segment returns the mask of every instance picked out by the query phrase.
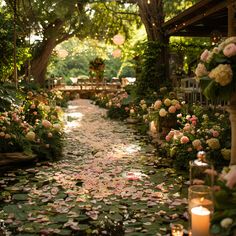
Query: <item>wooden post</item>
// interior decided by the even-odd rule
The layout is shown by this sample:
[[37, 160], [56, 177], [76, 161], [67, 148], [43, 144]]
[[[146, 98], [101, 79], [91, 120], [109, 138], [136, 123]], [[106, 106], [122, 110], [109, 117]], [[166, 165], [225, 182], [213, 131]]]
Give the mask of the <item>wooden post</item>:
[[235, 0], [227, 0], [228, 14], [228, 35], [229, 37], [234, 36], [236, 36], [236, 4]]
[[14, 10], [13, 8], [14, 14], [13, 12], [14, 16], [14, 25], [13, 23], [14, 27], [13, 25], [14, 32], [13, 45], [14, 45], [13, 54], [14, 71], [14, 80], [16, 88], [18, 87], [17, 69], [16, 60], [16, 37], [17, 39], [16, 30], [16, 0], [14, 0]]

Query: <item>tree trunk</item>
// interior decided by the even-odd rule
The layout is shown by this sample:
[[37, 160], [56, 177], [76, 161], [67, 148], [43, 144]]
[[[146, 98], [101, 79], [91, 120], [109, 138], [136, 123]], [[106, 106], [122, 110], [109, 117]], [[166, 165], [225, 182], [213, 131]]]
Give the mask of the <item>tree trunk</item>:
[[34, 79], [40, 86], [44, 86], [44, 82], [45, 82], [48, 63], [53, 50], [57, 44], [63, 41], [68, 38], [69, 38], [69, 35], [63, 35], [61, 34], [61, 30], [64, 24], [64, 21], [60, 19], [57, 19], [49, 25], [44, 31], [44, 38], [42, 42], [39, 46], [38, 44], [37, 51], [35, 52], [35, 56], [31, 62], [31, 73]]
[[56, 40], [54, 39], [48, 39], [48, 40], [43, 42], [42, 45], [41, 50], [40, 50], [37, 52], [38, 56], [34, 58], [33, 59], [31, 63], [31, 73], [34, 79], [40, 86], [44, 86], [44, 84], [46, 77], [47, 68], [50, 57], [54, 48], [55, 48], [56, 44]]
[[156, 63], [156, 65], [159, 71], [163, 71], [163, 67], [164, 69], [164, 76], [165, 82], [169, 82], [169, 54], [168, 50], [169, 38], [165, 36], [165, 33], [162, 28], [162, 24], [164, 23], [164, 19], [163, 4], [162, 0], [149, 0], [151, 1], [138, 0], [137, 2], [139, 7], [139, 11], [141, 19], [145, 27], [147, 34], [148, 41], [152, 41], [159, 42], [161, 47], [161, 50], [159, 54], [158, 60]]
[[148, 40], [151, 41], [156, 41], [163, 42], [165, 37], [164, 36], [164, 32], [162, 31], [162, 27], [161, 27], [164, 21], [163, 5], [162, 0], [150, 0], [150, 2], [142, 0], [138, 0], [139, 11], [141, 19], [145, 27], [147, 34]]

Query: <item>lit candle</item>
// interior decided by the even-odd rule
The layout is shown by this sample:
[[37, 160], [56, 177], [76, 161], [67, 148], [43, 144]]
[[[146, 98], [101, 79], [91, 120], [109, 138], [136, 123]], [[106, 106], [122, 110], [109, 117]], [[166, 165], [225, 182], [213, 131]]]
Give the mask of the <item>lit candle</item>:
[[172, 224], [171, 226], [171, 230], [172, 236], [183, 236], [183, 225], [179, 224]]
[[210, 218], [210, 212], [207, 208], [200, 206], [199, 206], [191, 209], [191, 214], [192, 232], [192, 236], [209, 236]]
[[205, 198], [203, 197], [199, 198], [194, 198], [190, 200], [189, 205], [189, 212], [191, 212], [191, 209], [197, 206], [202, 206], [206, 208], [212, 212], [213, 212], [214, 209], [212, 208], [214, 208], [213, 201]]

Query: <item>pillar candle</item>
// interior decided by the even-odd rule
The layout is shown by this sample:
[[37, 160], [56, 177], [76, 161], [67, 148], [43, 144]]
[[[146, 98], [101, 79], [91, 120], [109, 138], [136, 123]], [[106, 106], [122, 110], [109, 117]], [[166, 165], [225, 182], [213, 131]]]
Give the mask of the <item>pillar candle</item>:
[[207, 208], [200, 206], [196, 207], [193, 207], [191, 210], [191, 216], [192, 232], [192, 236], [209, 236], [210, 218], [210, 212]]
[[212, 208], [214, 208], [213, 201], [205, 198], [194, 198], [190, 200], [189, 205], [189, 211], [191, 215], [191, 209], [197, 206], [202, 206], [210, 210], [211, 212], [212, 213], [214, 209]]

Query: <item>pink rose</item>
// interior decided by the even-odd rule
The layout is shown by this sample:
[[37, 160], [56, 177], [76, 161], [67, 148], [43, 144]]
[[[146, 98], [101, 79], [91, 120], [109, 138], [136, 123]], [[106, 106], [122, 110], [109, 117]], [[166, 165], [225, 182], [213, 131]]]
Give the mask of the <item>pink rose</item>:
[[29, 107], [32, 109], [35, 109], [36, 108], [35, 104], [33, 104]]
[[157, 100], [154, 104], [154, 110], [159, 110], [157, 109], [161, 108], [162, 102], [161, 100]]
[[183, 129], [185, 131], [190, 131], [191, 127], [192, 126], [188, 123], [186, 123]]
[[171, 137], [173, 137], [175, 135], [175, 131], [173, 130], [171, 130], [168, 135]]
[[219, 136], [219, 132], [215, 130], [210, 131], [212, 132], [212, 136], [214, 137], [218, 137]]
[[177, 118], [182, 118], [182, 114], [180, 113], [181, 114], [177, 114]]
[[226, 57], [231, 57], [236, 55], [236, 45], [233, 43], [228, 44], [224, 49], [223, 52]]
[[176, 105], [175, 103], [175, 107], [177, 110], [181, 109], [181, 106], [178, 102]]
[[200, 58], [203, 62], [206, 62], [208, 57], [210, 53], [207, 49], [205, 50], [204, 51], [201, 55]]
[[180, 140], [181, 144], [185, 144], [189, 142], [189, 138], [186, 136], [182, 136]]
[[46, 120], [42, 120], [42, 125], [46, 128], [50, 128], [52, 125], [50, 121]]
[[165, 137], [165, 139], [168, 143], [170, 141], [172, 137], [168, 135]]
[[169, 107], [168, 110], [169, 113], [175, 113], [176, 111], [176, 107], [172, 105], [172, 106]]

